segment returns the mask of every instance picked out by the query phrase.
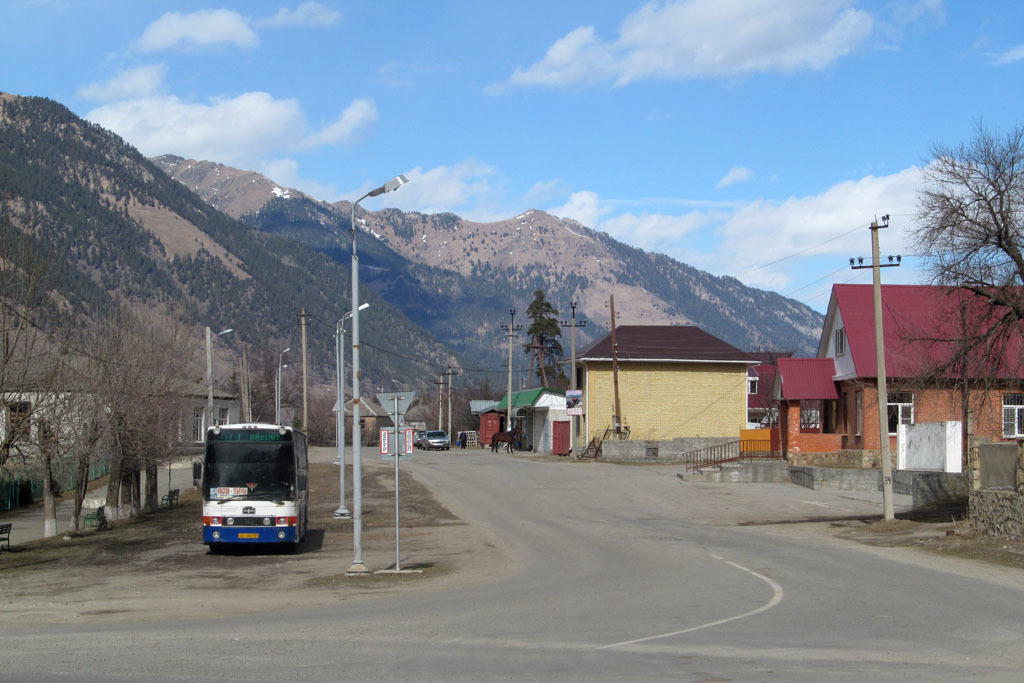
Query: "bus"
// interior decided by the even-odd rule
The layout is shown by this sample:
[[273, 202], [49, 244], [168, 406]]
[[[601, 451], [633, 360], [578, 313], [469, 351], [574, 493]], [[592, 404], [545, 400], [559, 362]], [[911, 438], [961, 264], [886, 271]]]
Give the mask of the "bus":
[[210, 428], [207, 433], [204, 460], [201, 474], [203, 541], [214, 553], [232, 544], [286, 544], [294, 553], [305, 535], [308, 521], [308, 461], [306, 435], [290, 427], [267, 424], [229, 424]]

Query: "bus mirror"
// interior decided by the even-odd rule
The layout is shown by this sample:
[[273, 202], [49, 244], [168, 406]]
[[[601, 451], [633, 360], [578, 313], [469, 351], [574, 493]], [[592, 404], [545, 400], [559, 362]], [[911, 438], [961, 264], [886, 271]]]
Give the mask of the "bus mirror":
[[201, 486], [202, 472], [202, 463], [197, 461], [193, 463], [193, 480], [195, 488]]
[[304, 473], [298, 473], [298, 482], [299, 490], [306, 490], [307, 486], [307, 475]]

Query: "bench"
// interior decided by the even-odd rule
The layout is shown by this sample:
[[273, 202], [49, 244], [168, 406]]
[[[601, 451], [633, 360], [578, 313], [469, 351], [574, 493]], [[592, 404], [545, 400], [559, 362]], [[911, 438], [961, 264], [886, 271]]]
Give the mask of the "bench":
[[100, 506], [93, 512], [87, 514], [82, 518], [83, 526], [84, 528], [105, 529], [107, 528], [107, 523], [104, 512], [104, 506]]
[[0, 524], [0, 543], [6, 543], [6, 549], [10, 551], [10, 535], [12, 527], [12, 523], [7, 523], [5, 524]]
[[171, 489], [168, 493], [163, 496], [161, 500], [161, 505], [165, 504], [171, 507], [178, 505], [179, 499], [179, 489]]

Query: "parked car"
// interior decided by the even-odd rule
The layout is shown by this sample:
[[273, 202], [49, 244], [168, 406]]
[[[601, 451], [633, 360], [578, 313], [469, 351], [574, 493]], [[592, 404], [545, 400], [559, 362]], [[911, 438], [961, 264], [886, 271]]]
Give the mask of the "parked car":
[[425, 448], [428, 450], [438, 449], [439, 450], [449, 450], [450, 446], [450, 440], [448, 436], [444, 431], [438, 430], [427, 430], [424, 440], [425, 442]]
[[426, 430], [416, 430], [414, 433], [414, 440], [413, 438], [414, 447], [423, 449], [427, 448], [425, 440], [426, 434]]

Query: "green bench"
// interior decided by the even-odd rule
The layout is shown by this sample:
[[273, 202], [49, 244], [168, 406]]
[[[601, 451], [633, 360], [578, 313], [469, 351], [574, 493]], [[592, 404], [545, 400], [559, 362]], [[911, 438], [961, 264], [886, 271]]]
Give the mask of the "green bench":
[[104, 506], [100, 506], [93, 512], [87, 514], [82, 518], [83, 528], [103, 529], [107, 529], [107, 521], [104, 512]]
[[0, 544], [6, 544], [6, 549], [10, 551], [10, 535], [12, 527], [12, 523], [6, 523], [4, 524], [0, 524]]
[[179, 499], [179, 489], [171, 489], [168, 493], [163, 496], [161, 500], [161, 505], [165, 504], [171, 507], [178, 505]]

